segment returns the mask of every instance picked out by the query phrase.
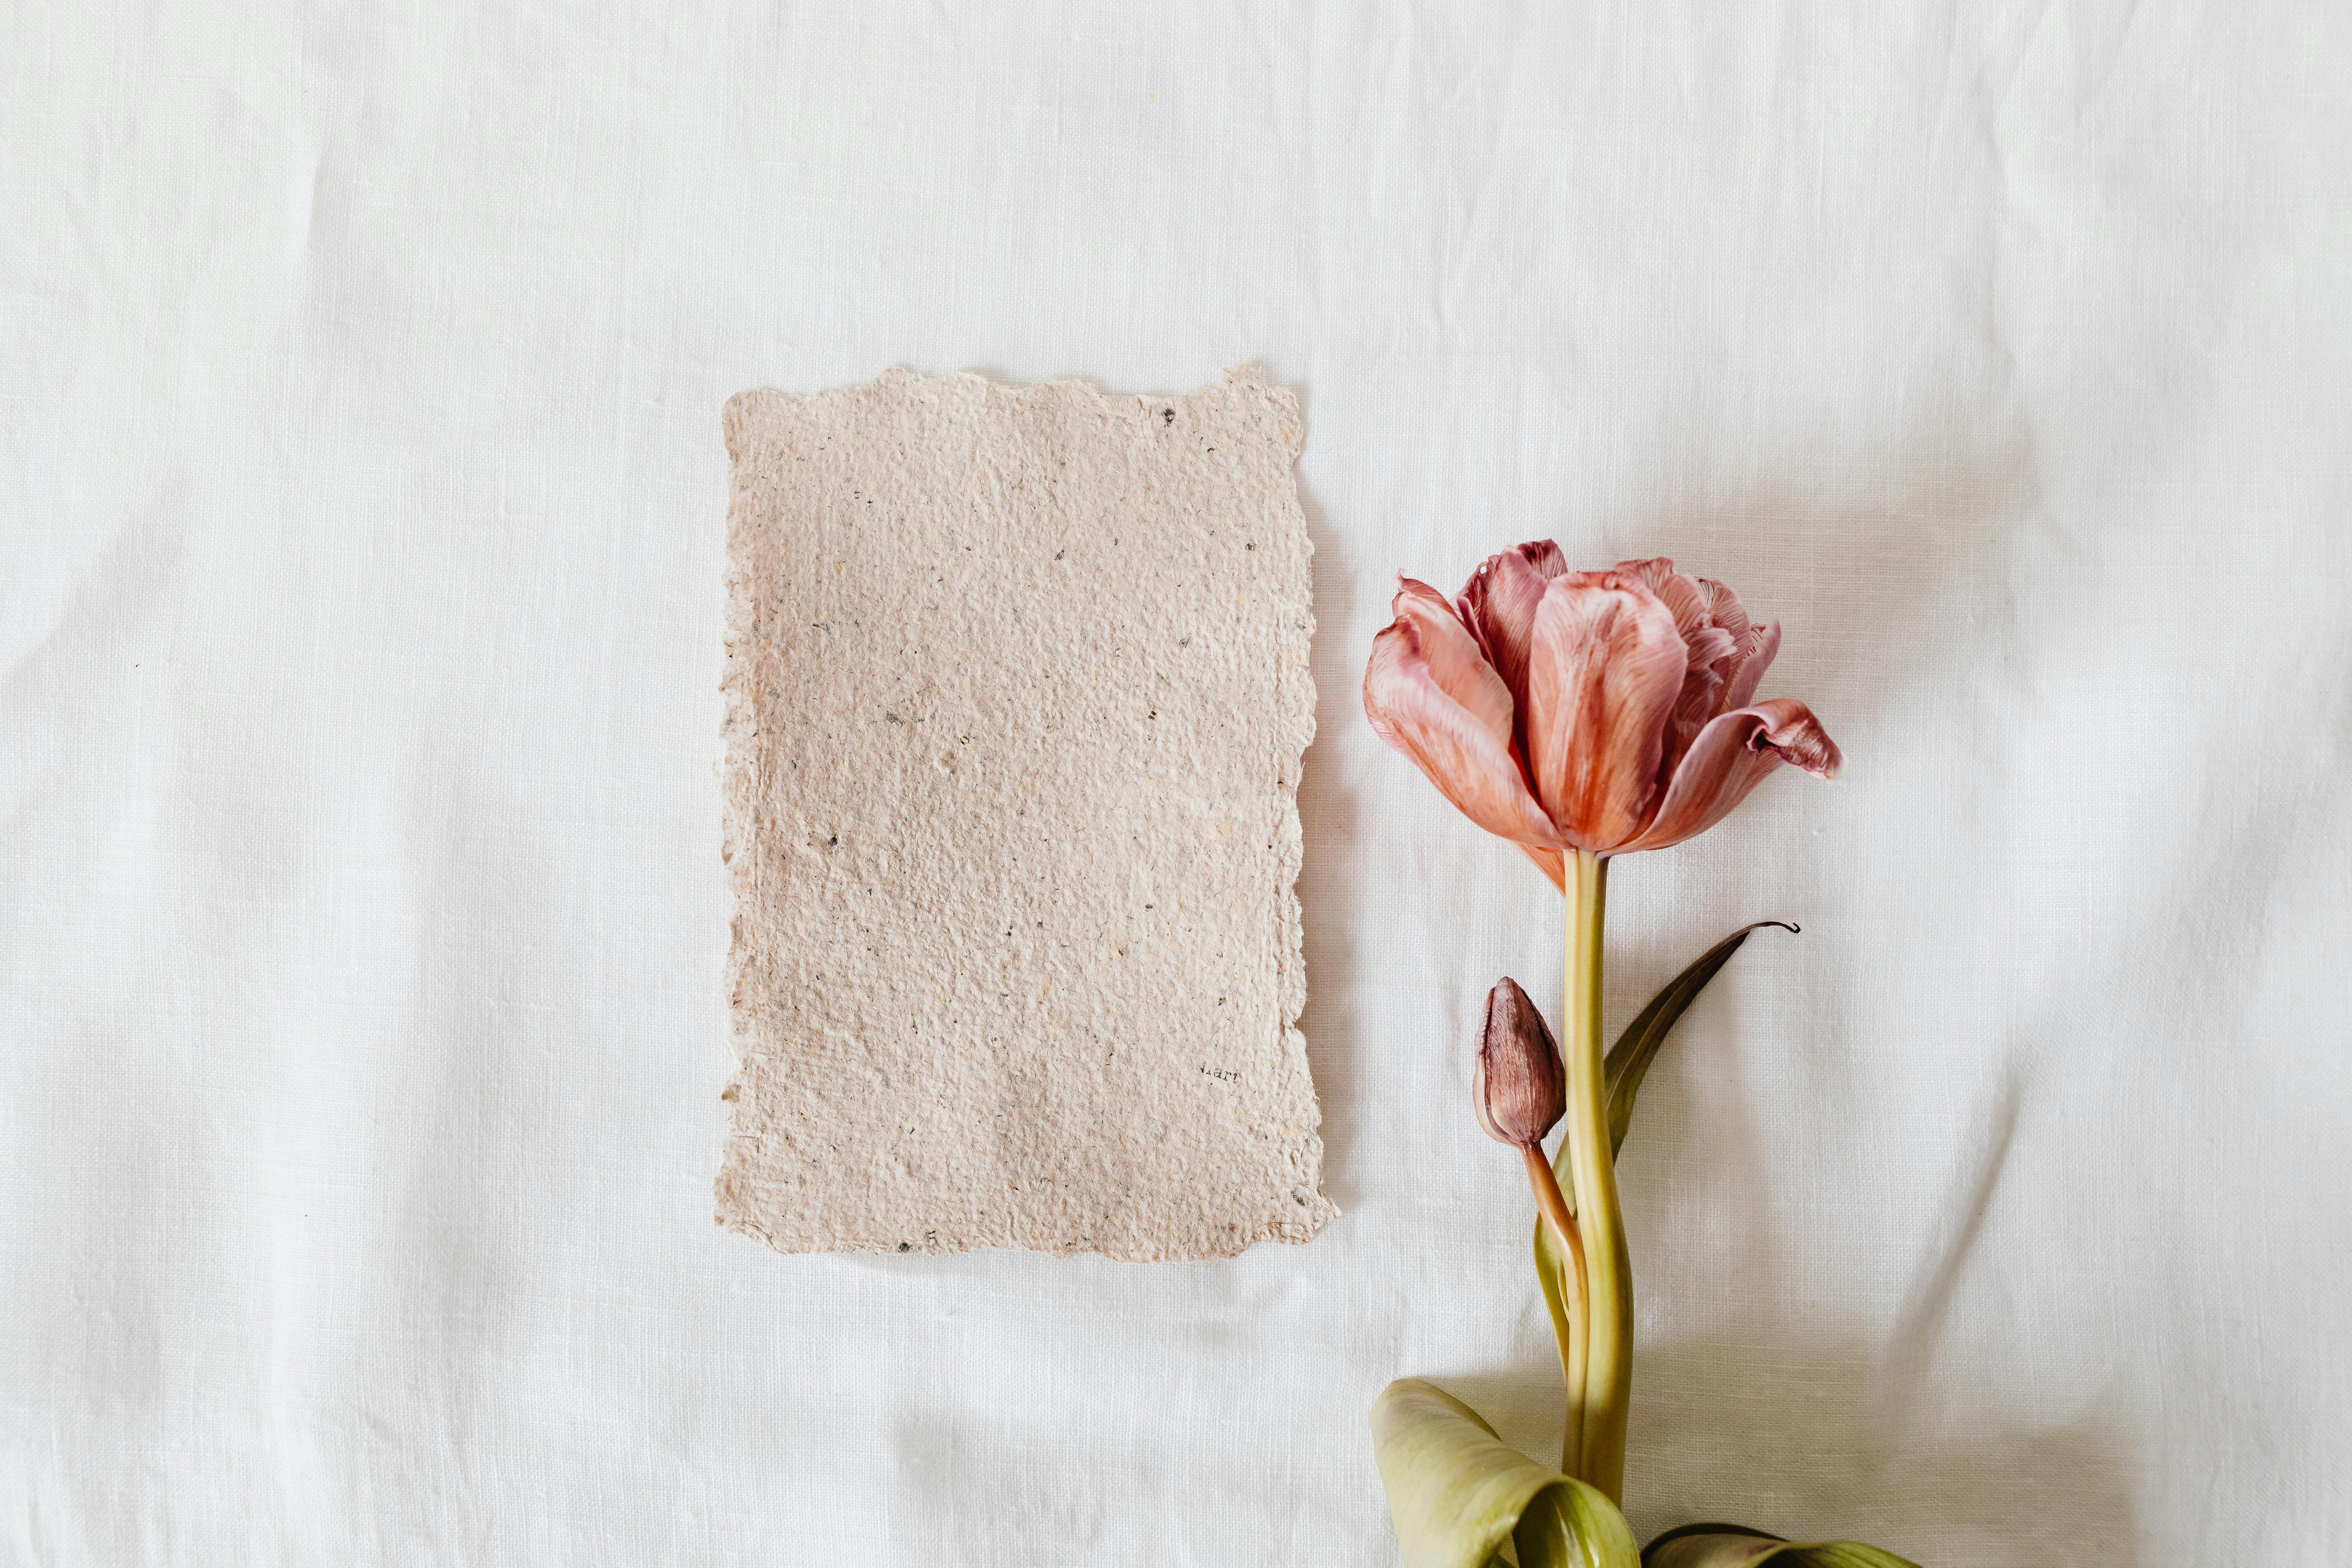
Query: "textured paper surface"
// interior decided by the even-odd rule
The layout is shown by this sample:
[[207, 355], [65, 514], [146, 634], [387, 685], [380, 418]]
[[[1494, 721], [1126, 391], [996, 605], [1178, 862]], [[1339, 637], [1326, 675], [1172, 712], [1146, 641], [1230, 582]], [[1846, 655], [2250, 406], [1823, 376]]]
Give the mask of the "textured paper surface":
[[1302, 430], [1295, 397], [1243, 372], [1182, 398], [1112, 397], [1077, 382], [1008, 390], [978, 378], [889, 373], [872, 384], [811, 395], [743, 393], [725, 413], [732, 476], [726, 846], [736, 895], [732, 1005], [739, 1068], [717, 1196], [719, 1222], [781, 1249], [948, 1252], [996, 1245], [1149, 1259], [1229, 1255], [1260, 1240], [1305, 1241], [1334, 1211], [1319, 1191], [1318, 1114], [1296, 1018], [1303, 1003], [1296, 784], [1313, 727], [1308, 546], [1293, 474]]

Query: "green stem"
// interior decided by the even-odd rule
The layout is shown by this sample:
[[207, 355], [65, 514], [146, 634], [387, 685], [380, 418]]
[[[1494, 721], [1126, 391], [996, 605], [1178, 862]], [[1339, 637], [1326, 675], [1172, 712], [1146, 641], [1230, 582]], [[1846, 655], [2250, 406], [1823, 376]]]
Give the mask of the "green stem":
[[1548, 1297], [1555, 1279], [1561, 1287], [1560, 1299], [1551, 1301], [1567, 1396], [1561, 1473], [1580, 1478], [1582, 1471], [1582, 1428], [1589, 1289], [1580, 1229], [1552, 1166], [1538, 1142], [1523, 1146], [1522, 1152], [1541, 1214], [1538, 1226], [1550, 1226], [1555, 1258], [1567, 1260], [1566, 1269], [1552, 1269], [1538, 1248], [1538, 1268], [1546, 1271]]
[[1632, 1367], [1633, 1300], [1630, 1259], [1617, 1194], [1607, 1113], [1601, 1028], [1602, 940], [1607, 860], [1591, 853], [1578, 852], [1569, 901], [1563, 1029], [1568, 1083], [1567, 1137], [1586, 1268], [1587, 1331], [1581, 1452], [1583, 1480], [1621, 1502]]

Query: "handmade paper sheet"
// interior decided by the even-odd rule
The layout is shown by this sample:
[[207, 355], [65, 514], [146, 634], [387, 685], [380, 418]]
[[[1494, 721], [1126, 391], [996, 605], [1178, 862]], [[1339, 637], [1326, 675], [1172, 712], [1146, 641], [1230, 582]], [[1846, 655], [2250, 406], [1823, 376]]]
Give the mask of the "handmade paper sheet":
[[1318, 1114], [1297, 1018], [1303, 1003], [1296, 784], [1313, 727], [1309, 547], [1293, 476], [1302, 426], [1293, 395], [1244, 372], [1181, 398], [1116, 397], [1075, 382], [1012, 390], [976, 377], [890, 373], [871, 384], [810, 395], [743, 393], [725, 412], [732, 473], [725, 837], [734, 890], [732, 1122], [717, 1185], [719, 1222], [783, 1250], [950, 1252], [993, 1245], [1149, 1259], [1227, 1256], [1261, 1240], [1305, 1241], [1335, 1212], [1319, 1191]]

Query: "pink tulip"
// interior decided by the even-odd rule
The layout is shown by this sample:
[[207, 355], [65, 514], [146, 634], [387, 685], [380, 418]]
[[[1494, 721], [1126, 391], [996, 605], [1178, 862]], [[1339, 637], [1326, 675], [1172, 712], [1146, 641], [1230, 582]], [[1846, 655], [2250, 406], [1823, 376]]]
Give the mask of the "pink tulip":
[[1714, 826], [1784, 761], [1823, 778], [1836, 775], [1841, 753], [1804, 704], [1790, 698], [1752, 701], [1780, 644], [1780, 626], [1757, 626], [1727, 586], [1679, 574], [1666, 558], [1620, 563], [1612, 571], [1570, 573], [1553, 542], [1535, 541], [1487, 559], [1453, 605], [1427, 584], [1400, 576], [1391, 625], [1376, 637], [1363, 689], [1366, 712], [1381, 738], [1412, 760], [1449, 800], [1481, 826], [1517, 844], [1564, 889], [1566, 852], [1607, 856], [1670, 847]]

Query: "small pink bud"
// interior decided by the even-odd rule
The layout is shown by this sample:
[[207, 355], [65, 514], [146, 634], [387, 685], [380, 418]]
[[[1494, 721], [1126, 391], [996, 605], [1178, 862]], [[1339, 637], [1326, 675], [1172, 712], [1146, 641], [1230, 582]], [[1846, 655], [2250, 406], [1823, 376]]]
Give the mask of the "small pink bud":
[[1491, 990], [1474, 1079], [1474, 1100], [1481, 1127], [1496, 1141], [1520, 1147], [1537, 1145], [1564, 1113], [1566, 1092], [1564, 1067], [1552, 1035], [1541, 1014], [1515, 980], [1506, 976]]

